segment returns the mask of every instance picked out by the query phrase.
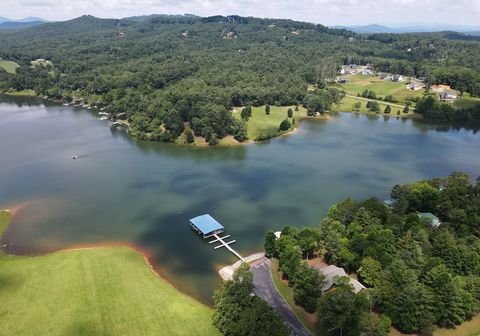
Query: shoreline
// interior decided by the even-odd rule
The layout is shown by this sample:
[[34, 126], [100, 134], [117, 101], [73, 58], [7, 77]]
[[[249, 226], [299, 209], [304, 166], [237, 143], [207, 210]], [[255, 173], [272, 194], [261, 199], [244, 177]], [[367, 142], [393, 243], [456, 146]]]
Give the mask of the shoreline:
[[[214, 307], [199, 297], [180, 287], [176, 286], [170, 277], [158, 271], [161, 267], [156, 267], [152, 254], [147, 250], [133, 243], [125, 242], [114, 242], [116, 241], [106, 242], [92, 243], [84, 243], [74, 244], [68, 247], [45, 252], [34, 253], [17, 255], [6, 252], [2, 247], [2, 252], [11, 257], [26, 258], [32, 258], [45, 256], [58, 253], [65, 253], [86, 250], [104, 249], [113, 248], [127, 248], [141, 255], [144, 260], [145, 264], [150, 270], [159, 280], [163, 281], [182, 294], [192, 299], [209, 308]], [[26, 202], [7, 209], [0, 209], [0, 212], [7, 212], [11, 215], [6, 227], [0, 233], [0, 238], [1, 238], [5, 230], [10, 227], [13, 217], [24, 207], [31, 202]]]
[[[317, 116], [307, 116], [307, 115], [299, 117], [296, 125], [290, 130], [279, 134], [269, 139], [257, 141], [249, 139], [245, 141], [241, 142], [236, 141], [231, 143], [220, 143], [216, 145], [209, 145], [204, 138], [197, 138], [204, 140], [200, 142], [191, 144], [185, 143], [174, 142], [170, 144], [184, 147], [201, 148], [223, 148], [245, 146], [265, 143], [271, 140], [277, 139], [297, 133], [301, 123], [304, 120], [328, 120], [332, 117], [327, 113]], [[79, 107], [88, 111], [100, 108], [97, 106], [91, 106], [85, 107], [66, 102], [65, 98], [57, 99], [47, 96], [41, 96], [34, 92], [27, 94], [14, 94], [18, 91], [9, 91], [7, 92], [0, 92], [0, 94], [12, 97], [25, 97], [38, 98], [62, 105], [67, 104], [69, 105], [65, 107]], [[131, 129], [129, 123], [124, 120], [116, 120], [108, 118], [108, 122], [112, 122], [110, 126], [120, 125], [129, 129]], [[140, 140], [135, 136], [131, 134], [128, 135], [137, 141], [154, 142], [158, 141], [146, 140]], [[233, 139], [233, 136], [229, 135], [219, 141], [228, 137]]]

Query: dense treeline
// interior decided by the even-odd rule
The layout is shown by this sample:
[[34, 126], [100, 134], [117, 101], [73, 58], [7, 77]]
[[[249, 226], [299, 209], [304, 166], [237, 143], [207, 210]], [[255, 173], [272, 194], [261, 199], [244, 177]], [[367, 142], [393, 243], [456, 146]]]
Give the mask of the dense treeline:
[[[321, 25], [285, 20], [263, 19], [237, 17], [155, 16], [116, 20], [85, 16], [70, 21], [44, 24], [31, 29], [0, 33], [0, 57], [20, 63], [16, 76], [0, 70], [0, 90], [13, 89], [31, 89], [40, 94], [72, 101], [82, 97], [84, 102], [101, 107], [106, 106], [114, 118], [128, 119], [136, 135], [141, 138], [163, 141], [174, 141], [185, 129], [214, 143], [229, 133], [240, 139], [245, 132], [243, 123], [233, 120], [230, 110], [233, 106], [286, 105], [312, 104], [311, 110], [323, 111], [337, 97], [331, 92], [317, 90], [315, 99], [307, 96], [307, 85], [312, 84], [322, 89], [327, 81], [333, 78], [341, 63], [372, 63], [379, 70], [427, 77], [430, 82], [444, 82], [474, 95], [480, 94], [479, 82], [480, 64], [480, 42], [453, 39], [442, 33], [430, 34], [376, 35], [364, 37], [347, 31], [327, 28]], [[31, 61], [39, 58], [50, 60], [54, 65], [31, 67]]]
[[447, 103], [442, 103], [438, 101], [432, 96], [428, 96], [420, 99], [417, 103], [415, 111], [418, 113], [423, 115], [426, 119], [447, 122], [464, 122], [480, 124], [480, 103], [477, 104], [471, 107], [467, 107], [460, 109], [458, 109]]
[[[271, 231], [267, 233], [265, 247], [267, 255], [279, 257], [281, 270], [289, 279], [294, 279], [294, 287], [310, 288], [310, 297], [318, 298], [318, 305], [298, 301], [307, 309], [311, 307], [318, 310], [318, 328], [326, 335], [338, 335], [341, 327], [344, 335], [360, 335], [365, 326], [375, 327], [379, 334], [385, 334], [389, 321], [399, 330], [410, 333], [416, 332], [430, 336], [434, 327], [453, 327], [469, 319], [480, 311], [480, 176], [473, 185], [468, 175], [461, 173], [452, 173], [448, 178], [423, 181], [412, 184], [395, 186], [391, 193], [393, 203], [390, 207], [374, 198], [359, 202], [348, 199], [330, 208], [327, 216], [321, 223], [319, 228], [311, 228], [298, 231], [288, 228], [282, 232], [281, 238], [276, 241]], [[363, 295], [356, 299], [347, 282], [337, 278], [337, 290], [326, 294], [318, 293], [318, 280], [305, 275], [300, 258], [315, 255], [322, 256], [329, 263], [342, 267], [348, 272], [357, 274], [358, 278], [368, 289], [356, 295]], [[440, 219], [441, 225], [436, 228], [430, 220], [418, 213], [432, 213]], [[335, 325], [326, 316], [340, 316]], [[380, 315], [376, 316], [365, 315], [370, 308]]]
[[282, 336], [286, 336], [290, 334], [289, 330], [279, 315], [264, 301], [253, 294], [253, 275], [249, 270], [248, 264], [242, 264], [233, 275], [233, 279], [225, 282], [217, 289], [214, 295], [215, 307], [215, 312], [213, 318], [213, 323], [225, 336], [267, 336], [271, 335]]

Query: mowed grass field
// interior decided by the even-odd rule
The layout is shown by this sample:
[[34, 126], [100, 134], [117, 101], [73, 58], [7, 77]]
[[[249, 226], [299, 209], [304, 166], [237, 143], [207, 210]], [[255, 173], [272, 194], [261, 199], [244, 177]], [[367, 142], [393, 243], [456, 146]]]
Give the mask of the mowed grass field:
[[34, 96], [36, 95], [34, 91], [32, 90], [26, 89], [28, 90], [12, 91], [8, 91], [4, 92], [8, 95], [15, 96]]
[[[0, 335], [178, 335], [221, 335], [212, 325], [212, 310], [180, 292], [165, 281], [156, 276], [149, 268], [140, 254], [130, 249], [121, 247], [111, 247], [59, 252], [43, 256], [29, 257], [22, 257], [0, 254]], [[0, 212], [0, 229], [4, 230], [11, 215]]]
[[[295, 111], [295, 106], [284, 106], [280, 107], [274, 106], [270, 106], [270, 114], [265, 114], [265, 106], [260, 106], [258, 107], [252, 107], [252, 115], [246, 123], [247, 127], [247, 132], [249, 140], [254, 140], [259, 136], [263, 136], [277, 133], [280, 123], [287, 118], [287, 114], [288, 108], [292, 108], [293, 112], [293, 117], [296, 123], [293, 127], [297, 126], [301, 119], [302, 118], [307, 116], [306, 109], [299, 105], [299, 111]], [[232, 115], [240, 120], [241, 118], [241, 112], [242, 108], [235, 108]], [[293, 118], [288, 118], [291, 123]]]
[[16, 62], [10, 61], [0, 60], [0, 68], [2, 68], [7, 72], [13, 74], [17, 73], [16, 72], [16, 68], [20, 67], [19, 66]]
[[[368, 113], [377, 114], [374, 112], [372, 112], [366, 107], [367, 101], [362, 99], [351, 97], [344, 97], [340, 102], [340, 103], [335, 106], [335, 110], [339, 112], [353, 112], [353, 105], [357, 102], [361, 102], [361, 107], [358, 112], [364, 113]], [[390, 104], [385, 102], [376, 101], [380, 104], [380, 114], [391, 116], [410, 116], [414, 114], [413, 108], [409, 108], [409, 113], [403, 113], [403, 108], [399, 107], [397, 103]], [[391, 111], [389, 114], [385, 114], [384, 111], [387, 105], [391, 105]], [[397, 112], [400, 111], [400, 114]]]
[[408, 98], [421, 97], [423, 96], [424, 90], [413, 91], [405, 88], [407, 82], [393, 82], [389, 80], [381, 80], [377, 77], [358, 74], [345, 77], [350, 81], [345, 84], [341, 84], [341, 88], [344, 89], [347, 94], [354, 95], [360, 94], [365, 90], [371, 90], [375, 92], [377, 96], [383, 98], [388, 95], [392, 95], [400, 104], [404, 104]]
[[456, 100], [455, 100], [453, 104], [455, 108], [462, 109], [471, 108], [479, 104], [480, 104], [480, 98], [472, 97], [470, 97], [466, 95], [463, 96], [465, 97], [461, 97]]

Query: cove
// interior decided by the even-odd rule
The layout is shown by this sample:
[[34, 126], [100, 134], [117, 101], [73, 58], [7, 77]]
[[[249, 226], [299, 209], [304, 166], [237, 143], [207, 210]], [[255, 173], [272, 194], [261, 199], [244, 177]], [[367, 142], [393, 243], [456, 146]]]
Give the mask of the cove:
[[[387, 118], [346, 113], [335, 115], [327, 121], [303, 121], [295, 134], [263, 143], [244, 146], [216, 148], [198, 148], [137, 141], [120, 129], [112, 128], [110, 122], [98, 120], [94, 112], [55, 104], [34, 98], [0, 96], [0, 209], [24, 204], [1, 239], [7, 253], [28, 254], [45, 253], [78, 245], [108, 242], [122, 242], [134, 244], [149, 252], [159, 273], [183, 291], [207, 303], [211, 303], [211, 294], [220, 280], [215, 270], [236, 260], [227, 251], [215, 250], [190, 230], [188, 219], [208, 212], [224, 225], [227, 233], [236, 239], [235, 249], [245, 255], [262, 249], [264, 233], [268, 229], [278, 229], [287, 224], [301, 227], [317, 225], [331, 205], [347, 197], [360, 199], [370, 197], [387, 198], [392, 185], [445, 175], [453, 171], [464, 171], [476, 178], [480, 173], [480, 134], [475, 130], [437, 126], [410, 119]], [[68, 159], [72, 155], [79, 155], [79, 160]]]

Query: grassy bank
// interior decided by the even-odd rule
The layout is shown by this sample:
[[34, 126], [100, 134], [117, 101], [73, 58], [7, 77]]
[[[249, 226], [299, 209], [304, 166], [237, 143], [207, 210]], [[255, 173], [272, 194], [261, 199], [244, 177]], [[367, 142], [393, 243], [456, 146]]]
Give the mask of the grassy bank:
[[34, 91], [32, 90], [22, 90], [18, 91], [7, 91], [3, 93], [5, 94], [13, 96], [34, 96], [36, 95]]
[[[130, 249], [121, 247], [111, 247], [59, 252], [37, 257], [23, 257], [0, 255], [0, 294], [2, 301], [0, 308], [0, 334], [5, 335], [195, 335], [220, 335], [212, 325], [211, 320], [212, 310], [180, 292], [153, 273], [146, 264], [142, 255]], [[4, 229], [7, 225], [10, 215], [4, 211], [0, 216], [0, 229]]]
[[302, 307], [296, 305], [294, 301], [293, 294], [293, 289], [288, 286], [288, 282], [281, 279], [281, 275], [278, 270], [279, 266], [278, 259], [271, 258], [272, 265], [271, 266], [272, 276], [274, 283], [278, 290], [291, 308], [307, 329], [313, 333], [314, 333], [315, 314], [310, 314], [305, 311]]
[[[353, 97], [344, 97], [340, 102], [340, 103], [335, 105], [335, 110], [339, 112], [353, 112], [353, 105], [358, 102], [362, 105], [358, 111], [358, 112], [363, 113], [369, 113], [376, 114], [375, 112], [371, 112], [366, 106], [368, 101], [364, 99]], [[385, 102], [378, 101], [380, 108], [379, 114], [391, 116], [413, 116], [414, 114], [413, 110], [414, 109], [410, 108], [408, 113], [403, 113], [403, 108], [396, 106], [397, 104], [392, 105], [392, 104]], [[391, 112], [387, 114], [383, 112], [389, 104], [391, 108]], [[400, 112], [400, 114], [397, 113]]]
[[374, 76], [357, 74], [355, 75], [344, 76], [348, 79], [348, 83], [340, 85], [341, 87], [347, 94], [354, 95], [361, 94], [364, 90], [374, 91], [378, 97], [383, 97], [391, 95], [398, 101], [398, 104], [404, 104], [408, 98], [422, 97], [424, 93], [424, 90], [413, 91], [406, 88], [406, 82], [394, 82], [390, 80], [382, 80]]
[[[288, 107], [293, 109], [293, 118], [288, 118], [288, 119], [292, 124], [292, 119], [295, 118], [296, 124], [293, 126], [296, 127], [302, 118], [306, 117], [306, 109], [299, 105], [299, 111], [295, 111], [295, 106], [284, 106], [280, 107], [274, 106], [270, 106], [270, 114], [265, 114], [265, 106], [260, 106], [258, 107], [252, 107], [252, 114], [248, 121], [246, 122], [248, 138], [251, 140], [255, 140], [259, 137], [264, 137], [270, 135], [277, 134], [281, 122], [287, 118]], [[233, 112], [233, 116], [238, 119], [242, 119], [240, 115], [242, 108], [236, 108]], [[281, 133], [277, 135], [283, 134]]]
[[19, 66], [16, 62], [3, 60], [0, 60], [0, 68], [2, 68], [7, 72], [13, 74], [17, 73], [16, 72], [16, 68], [20, 67]]

